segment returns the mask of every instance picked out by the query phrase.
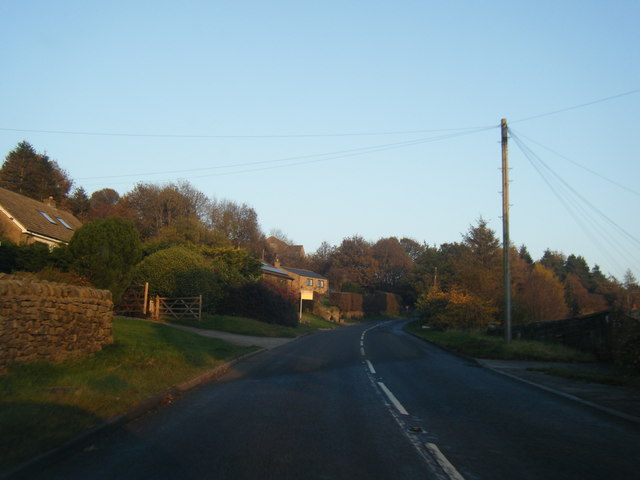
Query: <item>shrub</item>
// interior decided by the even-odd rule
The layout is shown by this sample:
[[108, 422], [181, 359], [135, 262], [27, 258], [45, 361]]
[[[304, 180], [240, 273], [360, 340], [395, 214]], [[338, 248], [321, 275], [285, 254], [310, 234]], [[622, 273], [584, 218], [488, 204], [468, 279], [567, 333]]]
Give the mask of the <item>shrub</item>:
[[472, 294], [463, 291], [457, 288], [452, 288], [451, 292], [443, 292], [435, 289], [419, 297], [417, 305], [423, 319], [433, 328], [445, 330], [447, 329], [470, 330], [485, 328], [494, 321], [496, 309], [486, 302]]
[[204, 267], [178, 272], [175, 274], [176, 286], [172, 295], [178, 297], [196, 297], [202, 294], [202, 310], [209, 313], [216, 313], [219, 305], [223, 300], [227, 293], [227, 288], [226, 284], [219, 274], [215, 272], [210, 268]]
[[62, 283], [88, 287], [92, 286], [91, 282], [86, 278], [74, 272], [66, 272], [53, 267], [46, 267], [38, 272], [33, 273], [29, 272], [14, 272], [15, 275], [28, 277], [51, 282]]
[[68, 254], [71, 259], [71, 269], [81, 275], [89, 278], [95, 287], [109, 289], [112, 293], [115, 304], [119, 301], [125, 290], [130, 284], [133, 268], [140, 259], [141, 255], [141, 245], [138, 232], [132, 223], [119, 217], [111, 217], [104, 219], [98, 219], [85, 224], [75, 232], [68, 246]]
[[[164, 297], [186, 296], [193, 297], [202, 294], [186, 287], [182, 288], [179, 282], [187, 282], [189, 272], [200, 272], [207, 270], [214, 271], [211, 263], [202, 255], [187, 247], [171, 247], [153, 253], [140, 262], [136, 267], [134, 274], [134, 283], [140, 283], [149, 282], [149, 295], [153, 296], [157, 295]], [[202, 276], [201, 272], [193, 275], [198, 275]], [[185, 295], [188, 290], [189, 294]]]
[[640, 333], [635, 333], [623, 341], [621, 345], [617, 360], [618, 365], [636, 374], [640, 374]]

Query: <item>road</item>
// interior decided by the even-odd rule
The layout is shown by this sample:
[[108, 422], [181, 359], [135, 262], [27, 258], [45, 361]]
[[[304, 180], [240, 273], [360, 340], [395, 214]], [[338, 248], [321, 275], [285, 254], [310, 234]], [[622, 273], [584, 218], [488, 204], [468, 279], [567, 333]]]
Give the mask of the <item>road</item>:
[[46, 469], [38, 478], [167, 479], [430, 479], [636, 479], [640, 468], [640, 428], [636, 425], [493, 373], [404, 333], [398, 321], [348, 327], [308, 336], [238, 363], [220, 380], [188, 392], [173, 403], [96, 442], [83, 452]]

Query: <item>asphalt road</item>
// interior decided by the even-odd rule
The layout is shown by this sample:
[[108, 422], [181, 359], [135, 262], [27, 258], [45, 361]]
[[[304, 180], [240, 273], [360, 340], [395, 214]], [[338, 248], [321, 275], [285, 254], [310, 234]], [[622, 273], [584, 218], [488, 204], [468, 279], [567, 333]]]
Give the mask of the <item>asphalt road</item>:
[[399, 321], [340, 328], [303, 338], [238, 363], [220, 381], [192, 390], [171, 404], [88, 447], [85, 451], [43, 471], [39, 478], [170, 479], [462, 479], [636, 479], [640, 470], [640, 427], [477, 367], [475, 363], [456, 357], [402, 332]]

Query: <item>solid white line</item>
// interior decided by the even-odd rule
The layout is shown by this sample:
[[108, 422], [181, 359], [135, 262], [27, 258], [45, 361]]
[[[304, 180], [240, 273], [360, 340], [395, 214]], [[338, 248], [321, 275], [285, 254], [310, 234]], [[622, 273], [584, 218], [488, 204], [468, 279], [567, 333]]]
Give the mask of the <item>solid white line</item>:
[[440, 466], [448, 476], [452, 480], [465, 480], [464, 478], [457, 470], [449, 461], [436, 445], [432, 443], [426, 443], [425, 445], [429, 451], [433, 454], [436, 460]]
[[366, 362], [369, 368], [371, 374], [376, 374], [376, 372], [372, 364], [369, 360], [366, 360]]
[[408, 411], [406, 410], [394, 395], [382, 382], [378, 382], [378, 384], [383, 391], [387, 396], [391, 402], [400, 413], [404, 415], [409, 415]]

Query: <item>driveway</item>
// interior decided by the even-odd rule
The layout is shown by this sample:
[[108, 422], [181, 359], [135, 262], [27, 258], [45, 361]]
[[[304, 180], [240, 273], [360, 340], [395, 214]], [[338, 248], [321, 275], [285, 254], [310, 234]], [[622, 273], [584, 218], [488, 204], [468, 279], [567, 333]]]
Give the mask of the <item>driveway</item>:
[[266, 337], [248, 336], [213, 330], [203, 329], [180, 325], [165, 323], [165, 325], [207, 337], [220, 339], [232, 344], [244, 346], [256, 346], [270, 350], [291, 341], [295, 340], [295, 338], [284, 338]]

